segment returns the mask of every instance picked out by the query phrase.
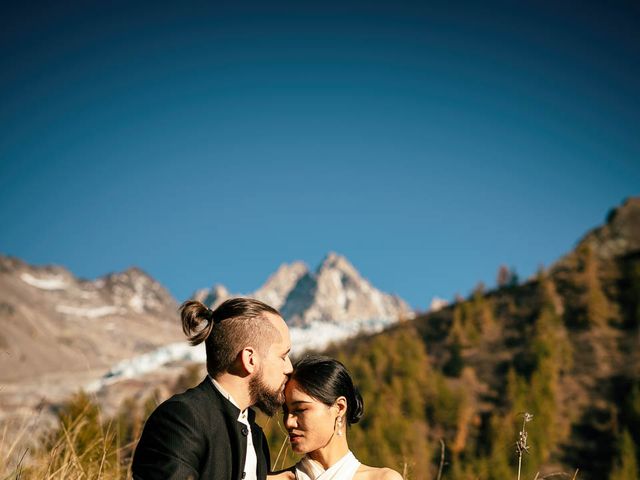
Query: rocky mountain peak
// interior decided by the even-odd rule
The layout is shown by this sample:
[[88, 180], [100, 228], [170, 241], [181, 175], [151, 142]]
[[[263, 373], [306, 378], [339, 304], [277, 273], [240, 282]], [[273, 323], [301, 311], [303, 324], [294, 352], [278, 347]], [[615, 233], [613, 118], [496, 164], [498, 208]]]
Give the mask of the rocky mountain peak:
[[347, 258], [334, 252], [330, 252], [323, 260], [316, 271], [316, 275], [320, 276], [329, 271], [336, 271], [348, 277], [360, 279], [361, 277], [359, 273], [351, 263], [347, 259]]
[[[327, 323], [348, 328], [352, 333], [361, 328], [375, 329], [395, 321], [400, 318], [406, 318], [412, 315], [410, 307], [399, 297], [381, 292], [364, 279], [347, 258], [335, 252], [329, 252], [314, 271], [310, 271], [304, 263], [299, 261], [288, 264], [282, 264], [259, 290], [246, 295], [260, 300], [280, 310], [284, 318], [291, 326], [307, 328], [314, 323]], [[202, 302], [213, 308], [232, 295], [225, 289], [214, 288], [197, 291], [193, 298]]]
[[625, 200], [623, 204], [609, 211], [606, 219], [606, 223], [591, 230], [578, 242], [576, 249], [568, 254], [556, 263], [554, 269], [561, 269], [571, 264], [581, 247], [588, 247], [601, 260], [605, 261], [635, 252], [640, 251], [640, 197], [632, 197]]
[[201, 302], [211, 308], [215, 308], [224, 301], [232, 296], [231, 294], [224, 285], [218, 283], [213, 285], [210, 289], [201, 289], [195, 292], [192, 297], [193, 299]]
[[110, 273], [94, 281], [85, 282], [85, 286], [100, 289], [103, 297], [108, 298], [109, 303], [119, 308], [130, 309], [136, 313], [151, 312], [160, 312], [167, 313], [176, 309], [176, 302], [168, 291], [159, 283], [143, 270], [137, 267], [130, 267], [123, 271]]
[[[51, 371], [98, 367], [129, 356], [132, 352], [143, 351], [181, 338], [178, 326], [175, 301], [168, 291], [146, 273], [137, 268], [109, 274], [94, 280], [79, 279], [63, 266], [34, 266], [17, 259], [3, 256], [0, 260], [0, 304], [5, 306], [0, 312], [0, 344], [4, 335], [12, 340], [6, 342], [8, 354], [5, 358], [8, 364], [0, 378], [18, 378], [22, 375], [33, 375]], [[78, 355], [82, 355], [83, 360], [78, 362]]]
[[289, 294], [301, 277], [308, 273], [308, 266], [303, 262], [297, 261], [290, 264], [285, 263], [281, 265], [275, 273], [268, 278], [264, 285], [253, 294], [254, 297], [272, 306], [277, 309], [281, 308]]
[[318, 322], [326, 322], [339, 325], [382, 325], [390, 323], [401, 317], [410, 315], [411, 310], [406, 303], [397, 297], [382, 292], [373, 287], [344, 256], [331, 252], [324, 259], [314, 273], [309, 272], [303, 276], [289, 295], [281, 311], [290, 325], [306, 327]]
[[640, 250], [640, 197], [632, 197], [625, 200], [622, 205], [611, 210], [607, 216], [606, 224], [601, 227], [595, 229], [587, 235], [587, 240], [592, 238], [601, 256], [616, 256]]
[[63, 267], [56, 265], [33, 266], [16, 257], [0, 255], [0, 273], [2, 273], [16, 276], [26, 283], [34, 287], [53, 290], [63, 289], [77, 281], [73, 275], [68, 270]]
[[21, 268], [26, 266], [25, 262], [15, 257], [0, 254], [0, 272], [10, 272], [15, 271]]

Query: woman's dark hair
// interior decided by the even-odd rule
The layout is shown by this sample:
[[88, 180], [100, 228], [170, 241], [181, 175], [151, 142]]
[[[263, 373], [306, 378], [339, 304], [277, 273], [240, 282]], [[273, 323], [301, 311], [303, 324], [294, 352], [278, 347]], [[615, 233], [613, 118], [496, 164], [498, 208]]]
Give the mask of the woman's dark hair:
[[265, 315], [269, 314], [281, 316], [277, 310], [258, 300], [247, 298], [234, 298], [225, 301], [213, 311], [199, 301], [190, 300], [183, 303], [180, 308], [183, 330], [192, 345], [196, 345], [204, 341], [207, 358], [207, 371], [214, 379], [219, 374], [229, 370], [235, 361], [239, 352], [248, 346], [252, 346], [265, 352], [273, 342], [282, 340], [278, 332]]
[[297, 362], [289, 379], [295, 380], [306, 394], [329, 406], [333, 405], [339, 396], [344, 396], [347, 401], [347, 411], [345, 417], [348, 425], [358, 423], [364, 412], [363, 400], [348, 371], [342, 363], [329, 357], [316, 355], [310, 355]]

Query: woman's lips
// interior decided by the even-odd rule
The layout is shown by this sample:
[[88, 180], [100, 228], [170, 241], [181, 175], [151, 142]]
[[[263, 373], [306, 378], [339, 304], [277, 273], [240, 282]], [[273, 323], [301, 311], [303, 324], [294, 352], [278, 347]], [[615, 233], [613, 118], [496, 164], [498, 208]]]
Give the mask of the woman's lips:
[[289, 437], [291, 443], [293, 443], [301, 439], [302, 437], [302, 435], [298, 434], [290, 434]]

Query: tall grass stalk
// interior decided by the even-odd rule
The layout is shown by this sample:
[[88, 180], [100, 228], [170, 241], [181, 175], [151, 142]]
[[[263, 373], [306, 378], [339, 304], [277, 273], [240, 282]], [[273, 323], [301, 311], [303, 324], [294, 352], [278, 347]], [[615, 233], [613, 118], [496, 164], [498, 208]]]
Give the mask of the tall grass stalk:
[[522, 428], [519, 433], [518, 441], [516, 443], [516, 449], [518, 456], [518, 463], [517, 480], [521, 480], [521, 474], [522, 460], [523, 454], [529, 452], [529, 447], [527, 443], [527, 439], [526, 424], [533, 419], [533, 415], [524, 411], [523, 415], [523, 419]]

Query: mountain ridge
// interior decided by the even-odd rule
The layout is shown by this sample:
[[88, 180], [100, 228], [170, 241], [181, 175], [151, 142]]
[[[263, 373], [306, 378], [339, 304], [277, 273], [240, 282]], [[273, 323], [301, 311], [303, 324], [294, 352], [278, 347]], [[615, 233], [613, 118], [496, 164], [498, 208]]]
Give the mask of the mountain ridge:
[[[626, 432], [634, 445], [640, 445], [640, 198], [632, 197], [610, 212], [604, 223], [585, 233], [568, 253], [524, 283], [502, 285], [487, 292], [479, 286], [469, 297], [373, 335], [360, 337], [348, 344], [340, 344], [324, 352], [343, 361], [358, 380], [366, 404], [373, 404], [367, 424], [354, 437], [353, 447], [363, 460], [399, 467], [398, 458], [413, 468], [412, 478], [433, 478], [437, 465], [424, 461], [425, 451], [439, 452], [439, 441], [445, 441], [449, 466], [443, 477], [458, 480], [470, 478], [510, 479], [516, 457], [509, 445], [516, 441], [523, 426], [523, 411], [534, 415], [526, 426], [530, 448], [523, 467], [524, 478], [543, 477], [580, 470], [581, 479], [607, 479], [620, 460], [621, 451], [616, 448]], [[425, 437], [408, 437], [406, 442], [390, 441], [398, 430], [405, 431], [410, 426], [412, 432], [423, 432]], [[385, 400], [382, 409], [375, 403], [380, 397]], [[277, 445], [277, 433], [269, 432]]]
[[[330, 251], [312, 272], [303, 262], [283, 263], [279, 267], [257, 291], [241, 295], [259, 299], [279, 309], [287, 322], [292, 327], [308, 328], [317, 323], [329, 323], [339, 325], [355, 323], [363, 326], [375, 324], [385, 325], [412, 315], [412, 311], [406, 302], [398, 296], [384, 293], [372, 286], [368, 280], [364, 279], [346, 257]], [[214, 308], [226, 299], [234, 296], [220, 283], [209, 289], [198, 290], [192, 297]]]

